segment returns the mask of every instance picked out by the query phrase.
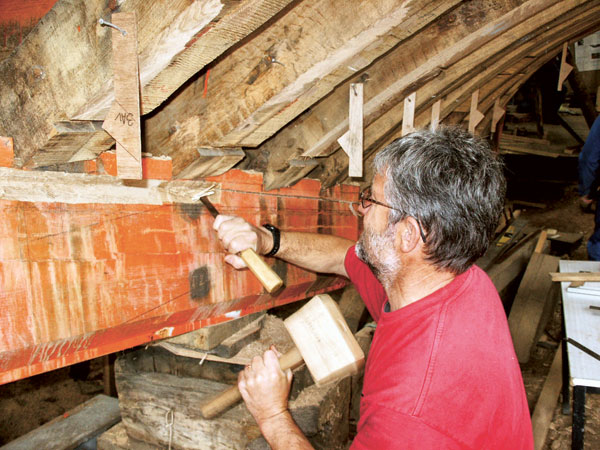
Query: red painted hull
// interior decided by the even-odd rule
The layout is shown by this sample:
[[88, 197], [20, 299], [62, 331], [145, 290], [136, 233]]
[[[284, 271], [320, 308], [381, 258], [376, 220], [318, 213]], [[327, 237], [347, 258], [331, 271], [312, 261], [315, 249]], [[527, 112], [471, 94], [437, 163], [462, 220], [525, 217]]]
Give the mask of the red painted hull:
[[[275, 296], [268, 294], [249, 271], [236, 271], [223, 261], [223, 250], [212, 228], [212, 217], [200, 206], [167, 205], [159, 206], [142, 205], [58, 204], [0, 201], [0, 279], [2, 312], [0, 316], [0, 384], [5, 383], [170, 336], [174, 336], [206, 326], [343, 287], [347, 281], [341, 277], [319, 276], [273, 259], [267, 260], [282, 276], [287, 287]], [[346, 203], [356, 199], [358, 188], [354, 186], [339, 186], [320, 194], [320, 182], [305, 179], [294, 187], [262, 193], [262, 175], [231, 170], [227, 174], [211, 179], [221, 184], [221, 199], [216, 205], [221, 213], [239, 215], [254, 223], [272, 222], [287, 230], [314, 231], [357, 239], [359, 224]], [[341, 200], [343, 203], [327, 201], [322, 198]]]

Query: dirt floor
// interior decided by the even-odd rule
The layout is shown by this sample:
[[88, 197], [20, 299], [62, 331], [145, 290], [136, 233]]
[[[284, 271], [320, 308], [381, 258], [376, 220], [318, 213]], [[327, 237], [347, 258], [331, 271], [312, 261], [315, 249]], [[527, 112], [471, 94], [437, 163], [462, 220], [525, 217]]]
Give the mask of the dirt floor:
[[[509, 187], [508, 199], [544, 204], [545, 208], [534, 208], [522, 209], [522, 215], [530, 224], [542, 228], [550, 228], [565, 232], [581, 232], [584, 236], [583, 243], [568, 255], [559, 255], [573, 259], [587, 259], [585, 240], [593, 230], [593, 215], [584, 213], [579, 209], [576, 185], [576, 158], [551, 159], [540, 157], [512, 156], [506, 158]], [[102, 359], [91, 361], [89, 373], [84, 366], [75, 367], [77, 370], [66, 368], [5, 385], [0, 387], [0, 446], [60, 415], [103, 391]], [[522, 367], [530, 408], [534, 407], [545, 380], [557, 347], [557, 339], [560, 334], [561, 306], [560, 301], [540, 345], [536, 347], [532, 360]], [[558, 401], [544, 449], [569, 449], [571, 442], [571, 417], [561, 413]], [[586, 403], [585, 449], [600, 449], [600, 394], [589, 394]]]

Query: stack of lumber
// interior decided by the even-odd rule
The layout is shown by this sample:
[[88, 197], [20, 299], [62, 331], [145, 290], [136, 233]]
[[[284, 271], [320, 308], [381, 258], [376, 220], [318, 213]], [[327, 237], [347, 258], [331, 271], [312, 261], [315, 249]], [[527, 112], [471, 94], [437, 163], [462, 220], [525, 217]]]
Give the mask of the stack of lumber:
[[508, 134], [502, 134], [499, 143], [499, 149], [501, 153], [529, 154], [549, 157], [553, 158], [562, 157], [576, 157], [576, 155], [566, 149], [564, 145], [556, 144], [552, 144], [549, 140]]

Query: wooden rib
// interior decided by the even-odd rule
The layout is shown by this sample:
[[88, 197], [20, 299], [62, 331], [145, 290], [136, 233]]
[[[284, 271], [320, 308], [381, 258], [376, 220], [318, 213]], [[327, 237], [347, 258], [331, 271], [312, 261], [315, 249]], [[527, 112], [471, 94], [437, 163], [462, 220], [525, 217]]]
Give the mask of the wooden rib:
[[207, 144], [211, 146], [258, 145], [311, 105], [327, 94], [338, 84], [369, 64], [378, 57], [456, 4], [456, 0], [433, 1], [427, 0], [398, 2], [389, 0], [383, 2], [374, 0], [345, 2], [344, 10], [352, 12], [352, 21], [340, 12], [339, 3], [331, 0], [305, 0], [297, 5], [270, 27], [211, 68], [207, 98], [199, 98], [201, 80], [187, 88], [147, 123], [148, 151], [154, 154], [167, 154], [173, 157], [175, 175], [193, 160], [193, 149]]
[[[554, 7], [542, 11], [528, 21], [510, 30], [508, 34], [497, 36], [502, 40], [511, 40], [507, 42], [490, 42], [468, 57], [461, 60], [454, 66], [447, 69], [443, 79], [435, 78], [418, 91], [417, 98], [425, 99], [423, 104], [418, 105], [416, 128], [422, 128], [429, 123], [430, 115], [427, 109], [431, 105], [433, 95], [445, 96], [441, 115], [446, 121], [456, 106], [469, 101], [473, 89], [485, 84], [496, 75], [520, 61], [529, 53], [539, 48], [542, 53], [552, 46], [553, 41], [548, 45], [548, 38], [558, 33], [549, 24], [559, 28], [559, 37], [554, 39], [564, 39], [565, 33], [577, 33], [579, 37], [588, 27], [581, 28], [577, 25], [599, 21], [592, 15], [582, 15], [582, 11], [589, 10], [589, 2], [562, 2]], [[365, 152], [368, 159], [375, 151], [402, 135], [397, 128], [402, 116], [402, 104], [395, 106], [365, 129]], [[337, 175], [343, 170], [343, 165], [336, 154], [327, 160], [320, 176], [325, 187], [342, 181], [345, 177]], [[464, 117], [463, 113], [457, 119], [458, 123]], [[525, 36], [525, 44], [519, 41]], [[481, 60], [487, 61], [485, 66], [481, 64]], [[494, 47], [499, 50], [494, 54]]]

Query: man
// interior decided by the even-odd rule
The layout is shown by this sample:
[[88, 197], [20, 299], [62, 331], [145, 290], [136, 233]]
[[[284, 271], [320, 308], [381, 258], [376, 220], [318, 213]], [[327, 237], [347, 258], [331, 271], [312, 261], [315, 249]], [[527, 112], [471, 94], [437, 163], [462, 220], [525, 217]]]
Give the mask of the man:
[[[514, 351], [503, 307], [491, 280], [472, 262], [485, 253], [503, 206], [505, 185], [501, 166], [484, 142], [459, 129], [442, 128], [435, 131], [418, 131], [394, 142], [375, 156], [373, 187], [362, 194], [360, 210], [364, 216], [364, 230], [357, 244], [341, 238], [307, 233], [281, 232], [277, 256], [286, 261], [319, 272], [330, 272], [348, 277], [356, 286], [377, 325], [365, 370], [361, 415], [352, 449], [440, 449], [526, 449], [533, 448], [531, 423], [519, 366]], [[271, 350], [254, 360], [240, 375], [238, 384], [245, 402], [272, 448], [312, 448], [286, 410], [291, 374], [279, 370], [275, 351]], [[239, 269], [244, 263], [234, 254], [250, 246], [262, 254], [270, 254], [278, 235], [262, 227], [255, 227], [238, 218], [219, 216], [214, 223], [219, 236], [229, 253], [225, 260]]]
[[[580, 203], [584, 210], [591, 208], [592, 203], [598, 196], [598, 190], [600, 162], [600, 116], [595, 119], [585, 143], [580, 153], [578, 162]], [[595, 226], [593, 234], [589, 239], [587, 245], [588, 256], [590, 260], [600, 261], [600, 209], [596, 205], [595, 218]]]

